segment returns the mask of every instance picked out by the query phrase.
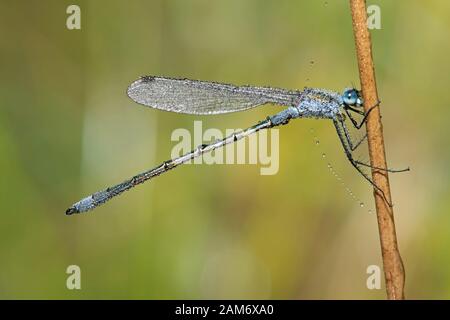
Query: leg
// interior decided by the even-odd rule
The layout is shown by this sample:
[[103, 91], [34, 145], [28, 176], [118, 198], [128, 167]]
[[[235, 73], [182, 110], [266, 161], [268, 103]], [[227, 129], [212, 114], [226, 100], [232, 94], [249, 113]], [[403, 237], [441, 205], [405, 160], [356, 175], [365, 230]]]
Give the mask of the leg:
[[353, 159], [352, 153], [347, 141], [346, 142], [345, 135], [341, 127], [342, 123], [337, 120], [333, 120], [338, 136], [344, 149], [344, 151], [348, 159], [352, 165], [370, 184], [380, 193], [387, 204], [391, 207], [393, 206], [391, 202], [387, 199], [383, 190], [375, 184], [373, 180], [363, 171], [362, 170], [359, 163]]
[[357, 122], [353, 117], [349, 111], [350, 110], [351, 110], [361, 115], [364, 115], [364, 112], [355, 109], [348, 106], [344, 106], [344, 110], [351, 121], [354, 127], [358, 128], [358, 124]]
[[341, 121], [342, 126], [345, 136], [346, 140], [351, 151], [355, 151], [367, 137], [367, 133], [365, 133], [364, 137], [361, 139], [355, 144], [353, 144], [348, 130], [346, 125], [344, 121]]
[[355, 162], [363, 166], [369, 167], [378, 170], [385, 171], [393, 173], [405, 172], [410, 171], [410, 168], [408, 167], [404, 169], [392, 169], [386, 168], [388, 169], [376, 167], [359, 161], [357, 160], [355, 160]]
[[[368, 116], [373, 109], [377, 107], [378, 107], [381, 102], [382, 101], [378, 101], [375, 105], [369, 108], [367, 112], [363, 113], [362, 111], [355, 109], [349, 106], [344, 106], [344, 109], [346, 113], [352, 122], [355, 128], [360, 129], [362, 126], [367, 120]], [[349, 112], [349, 110], [353, 111], [364, 116], [360, 123], [358, 124], [356, 120], [353, 118]]]
[[356, 143], [352, 149], [352, 151], [355, 151], [367, 137], [367, 133], [365, 133], [363, 137], [364, 138], [362, 138]]
[[[343, 130], [346, 141], [351, 152], [355, 151], [367, 137], [367, 132], [362, 139], [360, 139], [355, 145], [352, 141], [347, 127], [343, 119], [338, 120]], [[393, 169], [376, 167], [366, 163], [356, 160], [354, 160], [354, 162], [360, 165], [374, 169], [393, 173], [405, 172], [410, 170], [409, 168], [403, 169]], [[373, 109], [373, 108], [377, 106], [373, 106], [369, 111]]]

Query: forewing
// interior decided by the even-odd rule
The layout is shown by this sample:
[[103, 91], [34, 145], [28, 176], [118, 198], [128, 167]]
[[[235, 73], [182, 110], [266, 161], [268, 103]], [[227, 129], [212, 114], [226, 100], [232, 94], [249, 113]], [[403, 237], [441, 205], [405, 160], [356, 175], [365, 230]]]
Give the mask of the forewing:
[[217, 114], [233, 112], [244, 110], [265, 104], [270, 103], [287, 106], [295, 105], [299, 98], [300, 92], [267, 87], [237, 86], [219, 83], [185, 79], [181, 79], [147, 76], [137, 80], [130, 85], [127, 91], [128, 96], [137, 103], [154, 108], [174, 112], [192, 114]]

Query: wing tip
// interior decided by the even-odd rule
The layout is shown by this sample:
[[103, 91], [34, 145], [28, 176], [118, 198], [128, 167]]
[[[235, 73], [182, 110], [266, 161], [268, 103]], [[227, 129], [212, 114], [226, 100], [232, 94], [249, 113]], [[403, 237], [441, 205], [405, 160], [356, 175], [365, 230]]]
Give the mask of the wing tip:
[[131, 83], [128, 87], [126, 91], [127, 96], [133, 100], [136, 101], [133, 95], [134, 90], [144, 83], [148, 83], [154, 81], [156, 77], [155, 76], [151, 76], [145, 75], [147, 76], [142, 76], [136, 80]]

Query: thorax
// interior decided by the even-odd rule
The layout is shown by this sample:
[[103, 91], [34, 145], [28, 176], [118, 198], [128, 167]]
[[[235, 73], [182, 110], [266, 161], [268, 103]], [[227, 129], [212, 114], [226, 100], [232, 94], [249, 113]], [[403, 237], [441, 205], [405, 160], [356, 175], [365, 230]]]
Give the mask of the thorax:
[[301, 98], [297, 106], [299, 112], [301, 117], [312, 118], [318, 118], [331, 119], [335, 118], [338, 113], [340, 108], [343, 104], [341, 95], [335, 92], [321, 89], [307, 88], [302, 92]]

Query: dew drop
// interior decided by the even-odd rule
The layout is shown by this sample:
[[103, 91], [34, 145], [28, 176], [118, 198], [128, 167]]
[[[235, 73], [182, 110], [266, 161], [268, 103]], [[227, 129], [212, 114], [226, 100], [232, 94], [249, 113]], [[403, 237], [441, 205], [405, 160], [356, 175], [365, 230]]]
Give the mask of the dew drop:
[[[330, 173], [332, 174], [342, 187], [347, 193], [353, 201], [358, 204], [361, 208], [365, 207], [365, 205], [363, 201], [353, 193], [353, 192], [346, 184], [344, 180], [336, 171], [333, 166], [330, 162], [326, 162]], [[310, 132], [314, 137], [314, 141], [317, 147], [321, 143], [318, 137], [316, 136], [313, 128], [310, 128]], [[321, 155], [322, 159], [326, 160], [327, 156], [326, 152], [322, 152]], [[372, 214], [372, 210], [369, 209], [368, 212]], [[314, 60], [310, 62], [314, 63]]]

